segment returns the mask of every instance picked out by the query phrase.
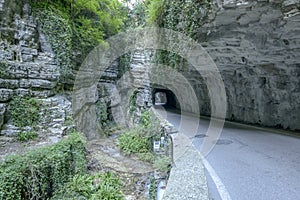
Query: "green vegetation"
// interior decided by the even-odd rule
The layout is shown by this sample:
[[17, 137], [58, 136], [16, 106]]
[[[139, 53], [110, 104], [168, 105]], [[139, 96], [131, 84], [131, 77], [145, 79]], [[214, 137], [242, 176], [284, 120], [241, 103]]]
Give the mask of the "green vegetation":
[[137, 107], [137, 102], [136, 104], [137, 98], [137, 93], [135, 90], [131, 95], [129, 101], [129, 106], [128, 104], [129, 109], [129, 113], [132, 114], [136, 111]]
[[147, 110], [143, 112], [140, 119], [140, 124], [143, 128], [145, 135], [147, 135], [151, 141], [150, 140], [151, 150], [152, 148], [153, 142], [156, 140], [160, 140], [162, 133], [160, 129], [159, 122], [159, 121], [154, 114], [149, 111], [151, 110]]
[[22, 142], [32, 140], [38, 137], [38, 133], [34, 131], [21, 131], [23, 132], [19, 132], [17, 136], [17, 140]]
[[9, 75], [8, 66], [9, 66], [7, 61], [5, 59], [4, 61], [0, 61], [0, 76], [1, 78], [5, 78], [9, 77]]
[[79, 133], [71, 133], [67, 138], [54, 145], [33, 150], [23, 155], [10, 156], [6, 158], [5, 162], [0, 164], [0, 199], [12, 200], [31, 199], [49, 199], [57, 192], [61, 190], [68, 181], [76, 174], [86, 174], [85, 142]]
[[125, 26], [126, 24], [127, 29], [133, 28], [137, 28], [146, 26], [147, 22], [147, 6], [149, 3], [149, 1], [148, 0], [144, 0], [139, 2], [130, 10], [129, 11], [129, 15], [128, 20], [125, 21]]
[[168, 172], [170, 169], [171, 159], [169, 157], [165, 156], [161, 156], [157, 158], [156, 158], [153, 165], [155, 170], [162, 172]]
[[100, 43], [106, 38], [117, 33], [122, 29], [123, 25], [123, 21], [127, 15], [125, 7], [117, 0], [55, 0], [51, 1], [45, 0], [35, 0], [31, 2], [35, 9], [43, 11], [46, 10], [51, 10], [58, 14], [66, 20], [67, 20], [72, 28], [75, 40], [79, 39], [80, 44], [88, 50], [91, 47], [93, 47]]
[[102, 199], [109, 200], [120, 200], [124, 199], [122, 194], [120, 190], [121, 186], [120, 180], [112, 173], [108, 172], [106, 173], [98, 173], [94, 175], [75, 175], [71, 180], [71, 181], [66, 184], [52, 199], [58, 199], [69, 200], [77, 199], [98, 200]]
[[34, 0], [30, 2], [33, 8], [34, 13], [37, 17], [39, 25], [42, 31], [47, 37], [55, 54], [55, 57], [58, 63], [61, 67], [61, 78], [59, 82], [61, 89], [68, 88], [68, 85], [72, 84], [73, 76], [73, 70], [78, 68], [85, 57], [94, 47], [104, 42], [104, 40], [122, 30], [127, 16], [127, 9], [117, 0], [45, 0]]
[[150, 186], [149, 190], [150, 196], [150, 200], [155, 200], [156, 198], [156, 196], [157, 184], [154, 176], [151, 176], [150, 179]]
[[156, 140], [160, 140], [162, 134], [159, 128], [158, 120], [152, 115], [150, 111], [146, 110], [148, 111], [143, 112], [143, 113], [140, 120], [140, 124], [136, 127], [124, 133], [119, 136], [119, 145], [122, 151], [126, 154], [135, 154], [140, 160], [152, 163], [155, 162], [155, 156], [153, 150], [153, 142]]
[[153, 58], [152, 62], [159, 64], [163, 64], [163, 65], [171, 67], [179, 71], [186, 69], [188, 65], [188, 62], [183, 58], [177, 54], [172, 52], [170, 52], [163, 50], [157, 50]]
[[154, 162], [153, 145], [154, 140], [161, 137], [161, 134], [158, 129], [158, 125], [157, 125], [156, 121], [149, 111], [144, 111], [141, 117], [139, 126], [133, 128], [119, 136], [119, 145], [122, 151], [126, 154], [136, 154], [140, 160], [146, 161], [149, 162]]
[[130, 53], [127, 53], [125, 54], [121, 56], [120, 55], [119, 61], [119, 66], [118, 64], [119, 71], [119, 75], [117, 76], [121, 77], [130, 69], [130, 65], [131, 57]]
[[68, 115], [68, 117], [67, 115], [64, 122], [64, 126], [70, 126], [75, 124], [73, 117]]
[[144, 135], [143, 127], [138, 127], [133, 129], [132, 129], [125, 133], [119, 136], [119, 145], [125, 154], [138, 153], [145, 153], [149, 152], [149, 145], [148, 141], [149, 139], [148, 137]]
[[35, 98], [26, 97], [22, 97], [18, 96], [13, 99], [9, 104], [9, 109], [11, 117], [12, 117], [13, 123], [15, 126], [20, 127], [30, 126], [32, 127], [37, 125], [40, 116], [41, 102]]
[[107, 126], [108, 120], [109, 115], [107, 110], [107, 106], [106, 102], [100, 101], [99, 100], [96, 104], [96, 114], [98, 119], [101, 123], [102, 127], [105, 126]]
[[154, 23], [160, 21], [163, 16], [164, 9], [166, 1], [167, 0], [150, 0], [152, 1], [148, 1], [147, 7], [148, 19], [150, 23]]
[[155, 159], [155, 154], [154, 156], [153, 152], [149, 151], [145, 153], [138, 153], [137, 155], [139, 160], [146, 162], [153, 163]]
[[51, 7], [51, 9], [36, 9], [35, 14], [37, 17], [37, 21], [39, 22], [41, 31], [46, 35], [49, 42], [55, 55], [56, 61], [61, 67], [61, 75], [59, 83], [63, 84], [67, 82], [68, 77], [70, 77], [72, 66], [71, 60], [72, 50], [72, 30], [68, 20], [64, 18], [64, 13], [63, 13], [56, 9]]
[[133, 154], [137, 155], [138, 159], [143, 161], [152, 163], [155, 159], [155, 157], [152, 149], [153, 139], [153, 135], [149, 135], [147, 128], [142, 126], [138, 126], [138, 127], [131, 129], [128, 131], [124, 133], [119, 136], [119, 145], [121, 149], [124, 153], [128, 155]]
[[[211, 5], [210, 0], [193, 1], [187, 0], [151, 0], [147, 6], [148, 15], [148, 19], [149, 23], [154, 23], [158, 26], [175, 30], [190, 36], [194, 36], [200, 27], [206, 21], [209, 11], [210, 13]], [[179, 27], [179, 23], [181, 24]]]
[[[208, 15], [211, 11], [211, 5], [210, 0], [193, 1], [187, 0], [150, 0], [148, 4], [146, 5], [147, 9], [147, 13], [148, 23], [157, 25], [157, 26], [177, 31], [190, 37], [196, 39], [201, 39], [198, 34], [201, 27], [208, 20]], [[163, 64], [171, 67], [178, 70], [184, 70], [188, 65], [187, 61], [178, 55], [172, 52], [164, 51], [160, 50], [155, 52], [155, 56], [152, 62]], [[173, 42], [170, 46], [175, 44], [177, 44]]]
[[[184, 10], [191, 9], [193, 4], [188, 2], [187, 8], [181, 9], [184, 3], [177, 1], [173, 2], [169, 0], [146, 0], [137, 5], [131, 12], [131, 19], [127, 20], [128, 10], [117, 0], [29, 0], [33, 8], [33, 12], [37, 19], [39, 27], [48, 40], [55, 55], [56, 62], [60, 65], [62, 75], [59, 81], [61, 89], [65, 89], [67, 84], [72, 84], [73, 78], [73, 72], [81, 63], [87, 54], [96, 46], [102, 43], [109, 37], [124, 29], [124, 23], [130, 24], [130, 27], [138, 27], [145, 26], [147, 18], [149, 22], [172, 28], [174, 28], [180, 9]], [[54, 145], [33, 150], [25, 154], [7, 157], [4, 163], [0, 163], [0, 199], [14, 200], [23, 199], [103, 199], [114, 200], [123, 199], [120, 182], [116, 175], [109, 173], [100, 173], [92, 175], [87, 174], [85, 141], [79, 133], [73, 132], [65, 139]], [[170, 159], [165, 156], [155, 157], [153, 150], [153, 142], [161, 137], [158, 122], [149, 111], [144, 111], [141, 117], [139, 126], [119, 136], [119, 146], [125, 154], [135, 154], [141, 160], [153, 163], [156, 170], [163, 172], [169, 171]], [[35, 139], [38, 135], [34, 130], [39, 121], [42, 103], [35, 98], [27, 97], [14, 97], [9, 104], [9, 113], [15, 126], [22, 128], [28, 126], [34, 127], [32, 131], [21, 131], [17, 136], [17, 140], [22, 142]], [[157, 60], [178, 69], [180, 57], [171, 53], [162, 52], [158, 55]], [[97, 115], [105, 124], [110, 116], [107, 111], [106, 102], [97, 102]], [[121, 74], [129, 69], [130, 55], [126, 54], [120, 58]], [[137, 92], [131, 95], [129, 108], [131, 115], [137, 108]], [[5, 77], [9, 74], [7, 70], [9, 63], [3, 61], [0, 65], [0, 76]], [[74, 123], [69, 115], [65, 121], [65, 125], [70, 125]], [[151, 195], [155, 195], [156, 186], [151, 188]], [[188, 30], [194, 30], [195, 26], [188, 25]], [[176, 9], [176, 14], [170, 13], [172, 9]], [[174, 5], [178, 7], [170, 8]]]
[[151, 119], [152, 119], [150, 111], [145, 111], [141, 116], [141, 117], [140, 121], [143, 126], [147, 128], [149, 128], [151, 125]]

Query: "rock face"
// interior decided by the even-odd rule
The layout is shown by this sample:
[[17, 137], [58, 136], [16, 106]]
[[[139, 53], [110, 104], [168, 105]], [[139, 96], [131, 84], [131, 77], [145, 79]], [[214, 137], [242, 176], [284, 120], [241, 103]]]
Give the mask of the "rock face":
[[52, 138], [56, 137], [60, 138], [63, 134], [66, 128], [64, 124], [67, 116], [71, 116], [71, 102], [65, 96], [61, 95], [54, 96], [56, 88], [60, 78], [60, 67], [57, 63], [54, 55], [49, 44], [46, 39], [47, 37], [40, 32], [35, 18], [32, 16], [30, 6], [21, 2], [17, 2], [10, 0], [0, 0], [0, 27], [1, 31], [0, 36], [0, 127], [2, 136], [14, 136], [19, 132], [24, 130], [13, 126], [6, 113], [8, 104], [13, 97], [18, 96], [29, 96], [41, 99], [42, 105], [41, 117], [39, 127], [36, 127], [39, 133], [43, 133]]
[[0, 104], [0, 131], [2, 127], [2, 126], [4, 123], [4, 116], [5, 112], [6, 108], [5, 110], [5, 104]]
[[[34, 127], [27, 126], [22, 128], [14, 126], [11, 120], [10, 120], [3, 125], [0, 134], [0, 160], [9, 154], [16, 153], [20, 153], [28, 149], [53, 144], [61, 140], [68, 131], [75, 126], [74, 122], [72, 121], [71, 108], [71, 102], [67, 96], [68, 95], [55, 95], [55, 96], [47, 98], [40, 99], [41, 105], [41, 109], [39, 114], [39, 118], [38, 125]], [[14, 140], [18, 133], [32, 130], [38, 133], [38, 139], [34, 141], [30, 141], [25, 143], [21, 143]]]
[[135, 91], [134, 95], [133, 102], [129, 102], [129, 103], [134, 105], [136, 109], [135, 109], [133, 117], [133, 123], [139, 123], [139, 121], [143, 111], [148, 108], [152, 106], [152, 98], [150, 82], [149, 71], [149, 59], [150, 59], [149, 55], [146, 51], [138, 50], [134, 52], [133, 51], [132, 55], [129, 73], [132, 79], [132, 87]]
[[[0, 10], [1, 19], [0, 20], [1, 29], [0, 52], [0, 102], [3, 103], [9, 101], [14, 95], [28, 95], [40, 97], [48, 97], [54, 94], [52, 90], [54, 89], [59, 79], [60, 75], [59, 67], [55, 61], [53, 52], [49, 51], [44, 51], [41, 49], [48, 49], [43, 46], [47, 45], [41, 38], [46, 37], [38, 31], [37, 24], [32, 16], [30, 16], [30, 10], [28, 5], [26, 3], [22, 8], [22, 5], [14, 5], [15, 7], [8, 10], [8, 6], [12, 6], [13, 2], [7, 0], [6, 2], [2, 1], [2, 6], [7, 5], [6, 9]], [[13, 8], [16, 11], [12, 17], [10, 12]]]
[[[199, 21], [190, 18], [182, 11], [182, 17], [176, 22], [172, 21], [170, 26], [180, 31], [180, 27], [184, 27], [189, 22], [198, 23], [199, 27], [195, 29], [192, 37], [198, 40], [214, 60], [219, 69], [226, 88], [228, 106], [227, 113], [227, 119], [241, 122], [271, 126], [281, 127], [287, 129], [300, 130], [300, 62], [299, 58], [300, 54], [299, 47], [300, 49], [300, 2], [297, 0], [286, 0], [272, 1], [266, 0], [260, 1], [230, 0], [223, 1], [212, 1], [209, 12], [205, 7], [201, 13], [208, 13], [206, 17]], [[210, 98], [205, 84], [200, 75], [190, 68], [183, 73], [194, 87], [200, 101], [201, 114], [210, 115]]]
[[[121, 124], [125, 124], [130, 126], [136, 123], [139, 123], [141, 115], [145, 109], [152, 107], [152, 98], [150, 81], [149, 72], [149, 62], [150, 56], [148, 51], [141, 50], [137, 47], [136, 51], [130, 53], [130, 60], [129, 69], [124, 70], [127, 72], [121, 74], [119, 69], [118, 76], [113, 79], [112, 78], [109, 80], [115, 80], [115, 84], [105, 89], [108, 91], [108, 97], [110, 98], [111, 108], [112, 115], [115, 121]], [[108, 88], [116, 88], [119, 94], [119, 98], [117, 98], [113, 90]], [[118, 64], [113, 67], [118, 67]], [[105, 84], [107, 87], [107, 80]]]
[[300, 62], [299, 58], [300, 54], [300, 10], [299, 12], [300, 1], [245, 1], [241, 2], [237, 1], [231, 2], [223, 1], [222, 8], [217, 12], [213, 21], [204, 25], [199, 33], [207, 35], [203, 44], [220, 69], [227, 90], [228, 110], [227, 118], [233, 120], [270, 126], [276, 126], [293, 129], [300, 129]]
[[[264, 1], [233, 1], [213, 1], [209, 12], [205, 11], [199, 13], [208, 13], [206, 18], [202, 17], [201, 25], [193, 36], [200, 42], [214, 60], [220, 71], [226, 87], [228, 106], [227, 119], [232, 120], [269, 126], [277, 126], [295, 130], [300, 128], [300, 86], [299, 82], [300, 72], [299, 50], [300, 44], [300, 20], [299, 1], [294, 0]], [[0, 128], [5, 124], [5, 115], [7, 108], [7, 103], [16, 95], [28, 95], [48, 99], [55, 95], [55, 90], [61, 77], [61, 68], [57, 63], [46, 36], [40, 31], [28, 5], [10, 0], [0, 0], [0, 24], [1, 28], [0, 41]], [[149, 55], [141, 49], [131, 53], [131, 63], [126, 74], [122, 74], [117, 62], [108, 68], [99, 82], [95, 102], [99, 109], [100, 120], [109, 121], [113, 119], [120, 123], [128, 113], [124, 109], [130, 102], [132, 110], [135, 110], [131, 123], [136, 123], [144, 109], [152, 106], [152, 90], [149, 78]], [[189, 80], [200, 100], [201, 114], [210, 115], [210, 98], [203, 78], [191, 68], [181, 72]], [[182, 17], [176, 27], [184, 27], [189, 19]], [[134, 94], [128, 94], [130, 88], [134, 88]], [[120, 93], [120, 97], [114, 94], [116, 88]]]

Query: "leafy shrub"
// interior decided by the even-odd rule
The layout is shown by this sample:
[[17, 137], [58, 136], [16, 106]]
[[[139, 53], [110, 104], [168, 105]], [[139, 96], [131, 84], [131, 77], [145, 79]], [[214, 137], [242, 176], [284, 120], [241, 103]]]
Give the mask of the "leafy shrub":
[[[70, 52], [71, 48], [77, 55], [72, 58], [76, 60], [72, 63], [79, 66], [87, 54], [96, 46], [103, 42], [107, 38], [119, 32], [123, 27], [123, 22], [127, 14], [126, 10], [123, 5], [117, 0], [50, 0], [32, 0], [31, 4], [39, 17], [39, 22], [42, 26], [42, 30], [49, 38], [52, 47], [59, 61], [63, 67], [69, 69], [69, 67], [71, 56]], [[63, 50], [66, 54], [61, 54]]]
[[[157, 26], [177, 31], [190, 37], [196, 39], [201, 39], [201, 36], [199, 36], [199, 30], [204, 24], [208, 22], [209, 16], [210, 11], [211, 13], [211, 0], [192, 1], [190, 0], [149, 0], [150, 2], [147, 9], [148, 11], [148, 21], [153, 24], [154, 22]], [[177, 54], [173, 52], [170, 52], [162, 50], [159, 50], [155, 52], [153, 59], [156, 63], [163, 64], [167, 66], [170, 66], [178, 70], [185, 70], [188, 65], [187, 61]], [[176, 42], [171, 42], [168, 46], [172, 46], [176, 45]]]
[[85, 143], [79, 133], [73, 133], [68, 136], [68, 138], [57, 143], [55, 145], [32, 150], [26, 154], [22, 155], [10, 156], [6, 158], [5, 162], [0, 164], [0, 199], [12, 200], [31, 199], [48, 199], [52, 197], [55, 191], [59, 191], [63, 186], [75, 174], [82, 174], [86, 172]]
[[156, 199], [157, 185], [156, 180], [154, 176], [151, 176], [150, 179], [150, 189], [149, 187], [150, 200], [154, 200]]
[[164, 8], [165, 0], [154, 0], [150, 1], [150, 2], [148, 6], [147, 13], [148, 11], [148, 20], [151, 22], [155, 22], [161, 18], [162, 14]]
[[24, 97], [15, 97], [9, 104], [9, 109], [13, 122], [14, 125], [18, 127], [33, 126], [37, 125], [40, 115], [41, 102], [38, 100], [34, 98]]
[[99, 100], [96, 104], [96, 113], [97, 117], [103, 126], [108, 120], [109, 114], [107, 110], [107, 107], [106, 102], [100, 101]]
[[133, 129], [132, 129], [125, 133], [119, 136], [119, 144], [120, 148], [124, 151], [125, 154], [138, 153], [146, 153], [149, 151], [148, 138], [146, 135], [143, 135], [144, 131], [143, 133], [142, 127], [138, 127]]
[[170, 169], [171, 159], [169, 157], [165, 156], [161, 156], [157, 158], [156, 158], [153, 165], [155, 170], [162, 172], [168, 172]]
[[153, 153], [151, 152], [147, 152], [145, 153], [138, 153], [138, 156], [139, 160], [152, 163], [154, 161], [155, 157]]
[[128, 29], [133, 28], [137, 28], [146, 26], [147, 12], [146, 14], [147, 5], [149, 4], [149, 0], [146, 0], [142, 1], [137, 1], [135, 5], [134, 5], [132, 9], [130, 9], [129, 16], [127, 20], [126, 19], [125, 24], [127, 28]]
[[100, 173], [93, 175], [75, 175], [71, 180], [71, 181], [65, 184], [64, 188], [57, 193], [52, 199], [88, 199], [101, 200], [99, 199], [112, 200], [120, 200], [124, 199], [122, 194], [120, 190], [121, 186], [119, 179], [112, 173], [108, 172], [106, 173]]
[[34, 131], [21, 131], [23, 132], [19, 132], [17, 136], [17, 140], [23, 142], [23, 141], [27, 141], [35, 139], [38, 135], [38, 133]]
[[129, 99], [129, 106], [128, 104], [129, 109], [129, 113], [132, 114], [137, 110], [137, 101], [136, 103], [137, 99], [137, 93], [138, 95], [137, 91], [134, 91], [131, 95]]
[[159, 140], [160, 140], [162, 134], [162, 130], [160, 128], [160, 123], [156, 116], [148, 110], [146, 111], [144, 111], [141, 117], [140, 122], [144, 128], [143, 129], [144, 135], [148, 135], [147, 136], [149, 140], [148, 142], [152, 150], [152, 145], [154, 141]]
[[143, 113], [140, 119], [140, 124], [138, 127], [131, 129], [125, 133], [119, 136], [119, 145], [122, 151], [126, 154], [132, 154], [130, 153], [136, 154], [140, 160], [150, 162], [152, 163], [154, 161], [155, 157], [153, 153], [153, 143], [155, 140], [159, 140], [161, 137], [161, 133], [159, 129], [159, 122], [157, 118], [156, 119], [154, 115], [150, 114], [152, 113], [148, 110], [144, 112]]
[[69, 126], [74, 125], [75, 122], [74, 121], [73, 117], [68, 115], [68, 117], [67, 115], [64, 122], [64, 126]]
[[120, 190], [121, 188], [121, 184], [118, 178], [112, 173], [109, 172], [102, 175], [101, 174], [96, 176], [96, 180], [98, 180], [100, 181], [98, 185], [96, 185], [96, 190], [95, 194], [92, 194], [92, 198], [90, 198], [95, 200], [99, 199], [116, 200], [119, 200], [124, 199], [122, 194]]
[[141, 119], [140, 120], [141, 124], [147, 128], [151, 125], [151, 118], [152, 120], [150, 111], [146, 111], [142, 113], [144, 114], [141, 115]]

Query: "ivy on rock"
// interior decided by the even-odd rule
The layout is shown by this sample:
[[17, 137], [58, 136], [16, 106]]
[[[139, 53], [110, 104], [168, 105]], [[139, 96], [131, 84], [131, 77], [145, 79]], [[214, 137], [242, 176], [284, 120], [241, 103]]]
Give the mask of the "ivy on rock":
[[85, 142], [79, 133], [74, 132], [69, 135], [68, 138], [61, 141], [55, 145], [32, 150], [26, 154], [7, 157], [4, 163], [0, 163], [0, 199], [12, 200], [31, 199], [49, 199], [58, 191], [76, 174], [86, 174], [86, 157]]
[[30, 126], [32, 127], [37, 125], [40, 117], [41, 102], [37, 99], [36, 98], [24, 97], [18, 96], [13, 99], [9, 104], [9, 109], [12, 120], [14, 125], [21, 128], [26, 126]]
[[[148, 0], [147, 8], [148, 18], [148, 23], [157, 25], [157, 26], [177, 31], [186, 35], [192, 38], [197, 39], [197, 34], [200, 28], [203, 24], [207, 22], [209, 12], [211, 12], [211, 4], [210, 0], [190, 1], [192, 0]], [[189, 64], [183, 58], [178, 55], [174, 53], [160, 50], [162, 51], [156, 51], [154, 60], [156, 63], [160, 63], [171, 67], [178, 70], [182, 70]], [[168, 44], [170, 45], [176, 45], [175, 44]]]
[[127, 11], [123, 5], [117, 0], [55, 0], [51, 1], [45, 0], [34, 0], [29, 2], [32, 5], [34, 13], [36, 16], [41, 32], [46, 35], [53, 51], [57, 62], [61, 68], [61, 74], [58, 89], [67, 89], [72, 85], [74, 77], [73, 72], [75, 70], [79, 67], [87, 54], [96, 46], [104, 42], [105, 39], [117, 33], [122, 30], [127, 15]]

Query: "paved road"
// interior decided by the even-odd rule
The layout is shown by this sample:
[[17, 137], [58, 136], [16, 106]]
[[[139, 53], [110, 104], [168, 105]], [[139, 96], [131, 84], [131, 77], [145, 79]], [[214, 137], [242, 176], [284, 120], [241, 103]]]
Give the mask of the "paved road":
[[[206, 158], [208, 162], [215, 172], [224, 187], [217, 189], [213, 176], [207, 171], [207, 175], [210, 198], [216, 200], [222, 199], [220, 193], [228, 192], [232, 200], [300, 200], [300, 139], [297, 138], [270, 132], [269, 130], [260, 130], [246, 126], [226, 123], [221, 135], [215, 147]], [[199, 128], [196, 137], [194, 137], [193, 142], [196, 148], [200, 149], [203, 139], [208, 136], [205, 136], [209, 121], [201, 118]], [[179, 127], [180, 121], [180, 115], [173, 112], [157, 109], [166, 119], [176, 127], [180, 129], [184, 132], [188, 127], [183, 128]], [[195, 120], [195, 117], [188, 116], [187, 118], [191, 121]]]

